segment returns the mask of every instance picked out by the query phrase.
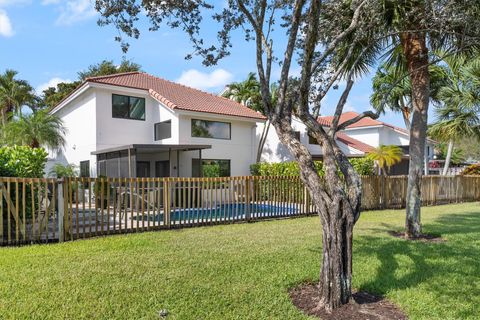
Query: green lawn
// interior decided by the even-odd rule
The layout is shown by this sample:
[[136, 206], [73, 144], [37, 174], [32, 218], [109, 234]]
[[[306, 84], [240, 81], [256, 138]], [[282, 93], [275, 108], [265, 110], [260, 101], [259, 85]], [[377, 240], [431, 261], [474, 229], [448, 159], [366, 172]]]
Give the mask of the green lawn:
[[[14, 248], [0, 248], [0, 319], [159, 319], [158, 313], [162, 308], [169, 311], [168, 319], [307, 319], [289, 302], [288, 288], [305, 281], [317, 281], [321, 252], [321, 230], [318, 217], [296, 219], [264, 222], [114, 236], [54, 245], [43, 245]], [[425, 231], [442, 235], [448, 242], [440, 243], [408, 242], [388, 236], [386, 230], [401, 229], [404, 221], [404, 210], [364, 212], [355, 229], [354, 252], [354, 288], [384, 295], [400, 306], [411, 319], [473, 319], [480, 316], [480, 203], [469, 203], [424, 208], [422, 214]]]

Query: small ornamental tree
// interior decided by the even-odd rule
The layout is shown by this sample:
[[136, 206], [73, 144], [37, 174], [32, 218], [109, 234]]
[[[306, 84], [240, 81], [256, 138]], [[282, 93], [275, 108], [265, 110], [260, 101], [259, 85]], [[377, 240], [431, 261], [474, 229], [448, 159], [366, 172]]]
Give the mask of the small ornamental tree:
[[[146, 14], [151, 23], [151, 30], [156, 31], [163, 25], [184, 30], [193, 45], [194, 54], [202, 56], [205, 65], [213, 65], [228, 55], [233, 44], [231, 34], [238, 30], [246, 40], [255, 42], [255, 49], [252, 55], [256, 62], [261, 97], [266, 116], [274, 128], [280, 140], [288, 149], [298, 163], [300, 170], [300, 177], [307, 188], [321, 220], [323, 231], [322, 260], [319, 286], [320, 296], [319, 307], [329, 311], [351, 301], [352, 287], [352, 262], [353, 226], [360, 217], [361, 183], [360, 177], [337, 144], [335, 137], [337, 132], [365, 117], [377, 118], [378, 114], [368, 111], [340, 124], [340, 117], [355, 79], [377, 62], [376, 58], [389, 43], [393, 34], [379, 31], [386, 30], [383, 23], [386, 11], [381, 1], [357, 0], [324, 1], [290, 0], [228, 0], [217, 7], [207, 0], [159, 0], [145, 1], [123, 0], [96, 0], [96, 8], [101, 14], [100, 25], [113, 24], [124, 34], [131, 37], [138, 37], [140, 33], [135, 25], [141, 15]], [[320, 146], [323, 154], [323, 178], [318, 174], [311, 154], [306, 146], [301, 143], [295, 134], [291, 121], [294, 116], [303, 123]], [[336, 106], [331, 126], [326, 130], [317, 121], [322, 99], [340, 80], [344, 80], [345, 85]], [[405, 33], [405, 43], [409, 44], [405, 51], [410, 57], [422, 56], [422, 60], [409, 65], [409, 72], [413, 72], [425, 62], [423, 43], [409, 43], [421, 35]], [[208, 45], [201, 35], [204, 20], [209, 14], [220, 25], [217, 35], [218, 45]], [[271, 84], [272, 69], [276, 66], [280, 68], [276, 100], [272, 99]], [[428, 88], [428, 81], [420, 83], [420, 77], [413, 75], [412, 85]], [[300, 67], [300, 76], [292, 80], [291, 69], [296, 62]], [[403, 26], [408, 31], [413, 25], [400, 20], [395, 21], [398, 30]], [[285, 41], [274, 46], [274, 36], [280, 33]], [[418, 128], [418, 115], [414, 112], [411, 128]], [[428, 104], [428, 98], [415, 96], [413, 106], [420, 99]], [[118, 36], [124, 50], [128, 50], [128, 43]], [[427, 10], [419, 12], [421, 21]], [[437, 0], [434, 5], [443, 6], [442, 1]]]

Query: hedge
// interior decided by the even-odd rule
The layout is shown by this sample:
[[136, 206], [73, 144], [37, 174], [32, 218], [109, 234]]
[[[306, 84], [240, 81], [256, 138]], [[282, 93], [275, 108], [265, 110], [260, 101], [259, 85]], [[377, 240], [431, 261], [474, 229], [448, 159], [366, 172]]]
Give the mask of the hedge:
[[[287, 162], [272, 163], [262, 162], [250, 165], [250, 171], [252, 175], [261, 176], [298, 176], [300, 171], [299, 172], [299, 167], [297, 162], [293, 161]], [[374, 161], [370, 159], [364, 158], [353, 158], [349, 160], [357, 172], [361, 175], [373, 175], [375, 171], [374, 168]], [[318, 174], [323, 175], [323, 163], [320, 161], [314, 161]]]

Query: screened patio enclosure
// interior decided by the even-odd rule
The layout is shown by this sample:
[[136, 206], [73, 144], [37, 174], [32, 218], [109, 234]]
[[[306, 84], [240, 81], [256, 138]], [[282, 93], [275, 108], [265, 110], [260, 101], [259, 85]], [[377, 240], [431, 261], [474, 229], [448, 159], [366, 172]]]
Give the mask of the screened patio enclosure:
[[[97, 176], [129, 178], [144, 177], [174, 177], [187, 176], [187, 169], [190, 174], [193, 168], [181, 168], [180, 163], [181, 153], [186, 152], [195, 152], [198, 159], [202, 160], [202, 150], [211, 148], [211, 145], [203, 145], [185, 144], [181, 145], [139, 144], [131, 144], [92, 152], [97, 158]], [[195, 171], [201, 172], [200, 168], [195, 168]], [[197, 163], [200, 167], [201, 160]]]

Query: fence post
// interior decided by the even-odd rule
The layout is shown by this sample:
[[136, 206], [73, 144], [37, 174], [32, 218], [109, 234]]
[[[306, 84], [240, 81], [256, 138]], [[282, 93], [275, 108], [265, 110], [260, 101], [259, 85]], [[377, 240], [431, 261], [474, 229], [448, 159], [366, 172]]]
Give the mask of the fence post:
[[245, 179], [246, 188], [245, 189], [245, 194], [246, 192], [245, 198], [246, 218], [246, 222], [250, 221], [251, 217], [250, 198], [250, 176], [246, 176]]
[[64, 179], [60, 179], [56, 181], [58, 185], [57, 189], [58, 215], [57, 221], [58, 223], [58, 228], [59, 242], [64, 242], [65, 238], [64, 217], [65, 207], [63, 187], [64, 189]]
[[170, 185], [169, 180], [168, 178], [164, 178], [163, 182], [164, 194], [164, 215], [163, 219], [164, 227], [169, 228], [171, 227], [170, 216], [170, 208], [171, 200]]

